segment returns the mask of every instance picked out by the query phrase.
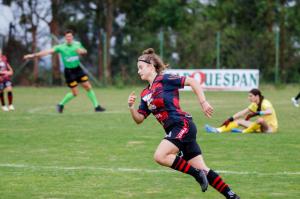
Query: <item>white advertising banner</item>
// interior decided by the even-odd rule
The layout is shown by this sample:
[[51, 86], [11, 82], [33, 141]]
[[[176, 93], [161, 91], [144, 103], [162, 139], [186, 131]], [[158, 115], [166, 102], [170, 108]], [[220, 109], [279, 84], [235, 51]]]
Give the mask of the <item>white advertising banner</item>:
[[[255, 69], [197, 69], [170, 69], [166, 71], [166, 73], [175, 74], [181, 76], [188, 76], [193, 78], [203, 86], [204, 90], [227, 91], [248, 91], [254, 88], [258, 88], [259, 84], [259, 70]], [[184, 90], [191, 90], [191, 87], [185, 86]]]

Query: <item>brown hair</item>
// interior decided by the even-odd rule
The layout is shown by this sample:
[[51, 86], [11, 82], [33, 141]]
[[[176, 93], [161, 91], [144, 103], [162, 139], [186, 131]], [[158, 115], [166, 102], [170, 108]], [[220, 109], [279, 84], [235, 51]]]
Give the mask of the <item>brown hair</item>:
[[261, 105], [264, 98], [264, 96], [262, 95], [260, 90], [256, 89], [253, 89], [248, 92], [256, 96], [259, 95], [259, 96], [260, 102], [259, 100], [257, 111], [261, 111]]
[[160, 57], [156, 54], [153, 48], [149, 48], [145, 50], [144, 50], [142, 55], [138, 58], [138, 61], [141, 61], [149, 64], [153, 64], [153, 65], [155, 68], [157, 73], [160, 74], [168, 67], [168, 64], [163, 63], [163, 62]]
[[71, 33], [73, 35], [74, 35], [74, 31], [70, 29], [67, 29], [64, 33], [64, 35]]

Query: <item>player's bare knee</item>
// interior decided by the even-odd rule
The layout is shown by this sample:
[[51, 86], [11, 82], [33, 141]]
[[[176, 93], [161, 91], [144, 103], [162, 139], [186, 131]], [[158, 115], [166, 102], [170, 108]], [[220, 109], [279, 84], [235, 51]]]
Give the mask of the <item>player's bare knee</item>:
[[240, 125], [242, 124], [243, 120], [242, 119], [238, 119], [234, 121], [236, 122], [236, 123]]
[[78, 91], [74, 91], [76, 92], [72, 92], [72, 93], [75, 98], [78, 94]]
[[260, 124], [264, 123], [264, 119], [263, 118], [259, 118], [255, 121], [259, 124]]
[[160, 152], [155, 152], [154, 157], [155, 162], [157, 162], [159, 164], [164, 165], [164, 163], [166, 159], [166, 154], [164, 154]]

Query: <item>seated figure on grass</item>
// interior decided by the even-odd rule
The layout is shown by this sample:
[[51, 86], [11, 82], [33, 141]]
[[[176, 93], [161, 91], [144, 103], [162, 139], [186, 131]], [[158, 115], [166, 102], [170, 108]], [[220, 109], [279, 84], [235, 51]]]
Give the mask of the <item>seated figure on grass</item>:
[[[277, 120], [276, 113], [270, 101], [264, 98], [260, 90], [256, 89], [249, 90], [248, 98], [251, 103], [247, 108], [236, 113], [232, 116], [225, 120], [222, 125], [218, 128], [213, 127], [209, 125], [205, 125], [205, 130], [209, 133], [223, 133], [227, 132], [248, 133], [272, 133], [276, 132], [278, 128], [278, 124]], [[250, 118], [254, 117], [257, 116], [256, 121], [250, 121]], [[237, 128], [239, 127], [243, 127], [243, 129]]]

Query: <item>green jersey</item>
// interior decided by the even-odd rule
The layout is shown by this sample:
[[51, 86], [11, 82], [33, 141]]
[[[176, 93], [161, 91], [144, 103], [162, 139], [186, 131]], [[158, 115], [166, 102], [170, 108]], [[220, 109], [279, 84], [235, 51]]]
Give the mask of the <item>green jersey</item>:
[[79, 54], [75, 51], [78, 49], [85, 49], [80, 42], [74, 41], [70, 44], [65, 43], [58, 45], [56, 45], [53, 47], [54, 51], [55, 52], [60, 54], [65, 68], [75, 68], [79, 66], [80, 65]]

